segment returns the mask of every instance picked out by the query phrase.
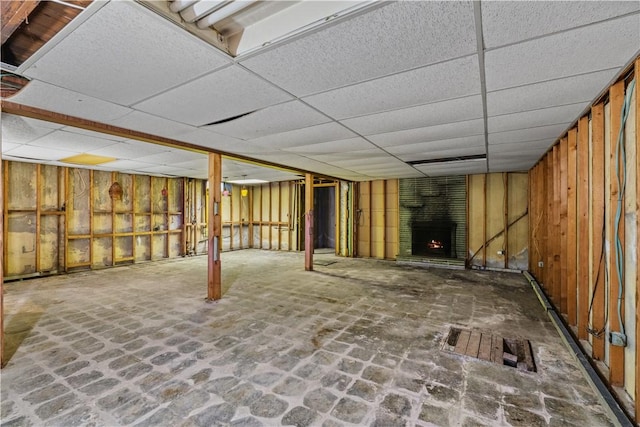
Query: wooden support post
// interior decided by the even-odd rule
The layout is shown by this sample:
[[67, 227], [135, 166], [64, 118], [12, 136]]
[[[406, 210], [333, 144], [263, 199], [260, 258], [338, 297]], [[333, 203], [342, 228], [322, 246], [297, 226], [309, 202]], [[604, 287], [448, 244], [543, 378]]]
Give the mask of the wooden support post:
[[545, 195], [546, 206], [545, 223], [546, 236], [545, 249], [546, 258], [545, 263], [545, 283], [548, 296], [553, 300], [554, 278], [553, 270], [554, 268], [554, 242], [558, 237], [554, 235], [555, 231], [553, 228], [554, 218], [554, 183], [553, 163], [554, 156], [552, 150], [545, 156], [545, 174], [546, 178]]
[[482, 255], [483, 253], [482, 262], [482, 266], [486, 268], [486, 264], [487, 256], [486, 258], [487, 240], [487, 223], [486, 225], [487, 219], [487, 188], [488, 174], [483, 174], [483, 211], [482, 234], [483, 235], [482, 242], [483, 242], [482, 249]]
[[314, 213], [313, 209], [314, 205], [314, 176], [308, 172], [305, 177], [305, 271], [312, 271], [313, 269], [314, 235]]
[[[635, 110], [636, 114], [635, 121], [636, 143], [636, 198], [640, 189], [640, 94], [640, 57], [635, 62], [635, 79], [636, 83], [635, 92]], [[640, 274], [636, 274], [636, 295], [635, 299], [636, 317], [635, 349], [636, 373], [640, 368]], [[636, 377], [635, 386], [635, 418], [636, 422], [640, 422], [640, 381]], [[640, 265], [640, 230], [637, 234], [636, 251], [636, 266]], [[637, 198], [636, 207], [636, 219], [640, 224], [640, 202]], [[629, 120], [634, 120], [632, 116]]]
[[508, 209], [509, 197], [508, 199], [509, 188], [508, 173], [503, 172], [503, 189], [504, 195], [503, 218], [503, 246], [504, 268], [507, 269], [508, 267], [509, 244], [508, 235], [508, 223], [509, 207]]
[[208, 158], [209, 201], [207, 222], [208, 224], [208, 285], [207, 298], [209, 301], [221, 299], [221, 262], [220, 255], [222, 243], [221, 204], [222, 158], [220, 154], [210, 153]]
[[[621, 118], [621, 110], [624, 103], [625, 89], [625, 81], [621, 80], [612, 86], [609, 91], [610, 109], [610, 190], [609, 221], [611, 233], [610, 238], [610, 259], [609, 316], [610, 332], [621, 332], [621, 324], [618, 315], [618, 304], [620, 304], [620, 314], [624, 322], [624, 284], [618, 274], [616, 266], [617, 261], [616, 242], [619, 241], [623, 248], [625, 239], [624, 208], [624, 198], [623, 189], [619, 187], [616, 169], [618, 162], [621, 170], [624, 166], [622, 157], [617, 155], [616, 150]], [[611, 384], [615, 386], [624, 386], [624, 347], [610, 344], [609, 371], [609, 379]], [[621, 211], [616, 230], [616, 223], [617, 209], [619, 204]], [[622, 254], [622, 271], [624, 274], [624, 254]], [[618, 297], [621, 291], [622, 298]], [[620, 170], [620, 176], [624, 173]]]
[[577, 248], [578, 252], [577, 271], [578, 298], [577, 319], [578, 338], [584, 340], [588, 338], [587, 328], [589, 321], [588, 315], [590, 295], [589, 292], [589, 199], [590, 195], [589, 186], [589, 118], [586, 116], [580, 119], [578, 123], [577, 162]]
[[[228, 196], [229, 206], [229, 249], [231, 252], [234, 248], [234, 227], [233, 223], [234, 219], [233, 204], [233, 197], [235, 192], [233, 192]], [[241, 193], [239, 197], [242, 197]], [[220, 207], [222, 206], [221, 204]]]
[[260, 197], [259, 201], [260, 213], [259, 227], [259, 231], [260, 249], [263, 249], [263, 215], [264, 217], [263, 199], [264, 185], [260, 185]]
[[273, 249], [273, 242], [272, 231], [273, 227], [272, 202], [272, 184], [271, 182], [267, 185], [269, 185], [269, 189], [268, 198], [269, 196], [268, 205], [268, 226], [269, 246], [269, 250]]
[[292, 251], [292, 228], [293, 230], [292, 221], [292, 211], [293, 199], [295, 184], [289, 181], [288, 186], [288, 205], [287, 224], [288, 222], [287, 229], [287, 235], [288, 251]]
[[553, 270], [553, 282], [552, 291], [554, 302], [559, 309], [562, 305], [561, 298], [562, 298], [561, 283], [561, 256], [560, 252], [561, 248], [561, 199], [560, 152], [560, 147], [557, 143], [553, 149], [553, 158], [552, 162], [553, 174], [553, 198], [552, 205], [553, 219], [552, 226], [554, 238], [551, 239], [552, 244]]
[[387, 181], [382, 179], [382, 247], [382, 259], [387, 259], [387, 242], [386, 229], [387, 227], [386, 218], [387, 188]]
[[253, 209], [253, 203], [254, 189], [257, 187], [252, 187], [251, 191], [249, 192], [248, 199], [248, 247], [253, 249], [254, 245], [254, 240], [253, 219], [254, 221], [253, 214], [254, 210]]
[[559, 185], [560, 207], [559, 217], [560, 221], [560, 247], [558, 252], [560, 259], [559, 277], [560, 289], [560, 310], [562, 314], [567, 314], [567, 308], [568, 304], [567, 300], [568, 294], [567, 267], [567, 252], [568, 244], [567, 240], [568, 234], [568, 181], [567, 177], [568, 143], [566, 136], [561, 139], [559, 147], [559, 163], [560, 180]]
[[278, 236], [278, 243], [277, 248], [279, 252], [281, 249], [281, 243], [282, 245], [281, 236], [282, 232], [281, 227], [282, 220], [281, 216], [282, 208], [282, 192], [281, 181], [279, 181], [278, 184], [278, 224], [277, 228]]
[[369, 245], [368, 254], [369, 258], [373, 257], [373, 241], [372, 243], [373, 235], [373, 215], [372, 211], [373, 195], [372, 193], [373, 189], [372, 181], [368, 181], [368, 192], [369, 196], [368, 211], [369, 224], [368, 229], [368, 241]]
[[[0, 237], [3, 237], [0, 240], [0, 367], [5, 366], [4, 349], [4, 324], [3, 320], [4, 316], [4, 303], [3, 296], [4, 288], [3, 284], [4, 262], [4, 248], [5, 244], [4, 231], [4, 191], [5, 181], [3, 171], [3, 165], [6, 170], [6, 163], [0, 159], [0, 177], [3, 177], [0, 181]], [[1, 147], [1, 141], [0, 143], [0, 149]]]
[[593, 207], [592, 230], [592, 250], [593, 256], [592, 263], [593, 293], [591, 327], [596, 331], [603, 331], [599, 336], [593, 335], [592, 347], [593, 351], [592, 358], [599, 360], [604, 360], [605, 352], [605, 288], [605, 267], [603, 234], [604, 224], [605, 188], [604, 165], [604, 104], [600, 103], [592, 106], [592, 185], [591, 192]]
[[566, 252], [567, 288], [567, 317], [568, 323], [572, 326], [576, 326], [577, 322], [577, 242], [576, 233], [577, 229], [576, 204], [576, 161], [577, 139], [577, 128], [572, 128], [568, 133], [567, 185], [567, 245]]

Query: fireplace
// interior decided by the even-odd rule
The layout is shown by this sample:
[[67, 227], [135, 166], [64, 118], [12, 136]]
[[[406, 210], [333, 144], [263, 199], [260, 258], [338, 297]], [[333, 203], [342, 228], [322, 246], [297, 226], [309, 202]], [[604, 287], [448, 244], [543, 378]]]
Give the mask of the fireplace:
[[436, 257], [456, 258], [456, 222], [444, 221], [417, 221], [412, 223], [412, 255], [418, 255]]

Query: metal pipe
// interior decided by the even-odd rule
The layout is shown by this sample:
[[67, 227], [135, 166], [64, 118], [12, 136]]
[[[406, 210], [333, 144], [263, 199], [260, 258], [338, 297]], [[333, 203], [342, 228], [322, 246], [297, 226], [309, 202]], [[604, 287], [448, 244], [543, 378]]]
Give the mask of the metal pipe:
[[589, 362], [587, 356], [569, 331], [551, 303], [533, 276], [528, 271], [524, 271], [524, 276], [528, 280], [537, 296], [560, 335], [564, 343], [571, 352], [589, 383], [600, 399], [604, 407], [608, 410], [608, 414], [616, 426], [627, 427], [633, 427], [634, 425], [617, 401], [606, 385]]

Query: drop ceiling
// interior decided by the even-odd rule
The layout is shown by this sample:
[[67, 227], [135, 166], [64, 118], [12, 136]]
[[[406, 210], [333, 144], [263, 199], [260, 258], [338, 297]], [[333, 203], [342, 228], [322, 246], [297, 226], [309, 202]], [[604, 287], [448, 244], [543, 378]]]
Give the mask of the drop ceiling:
[[[75, 20], [14, 71], [32, 80], [23, 90], [5, 101], [136, 131], [291, 168], [349, 180], [362, 180], [528, 170], [640, 51], [640, 3], [636, 1], [480, 2], [450, 1], [341, 2], [358, 8], [260, 48], [232, 56], [138, 1], [101, 1], [90, 4]], [[2, 158], [59, 164], [58, 160], [80, 152], [117, 158], [96, 168], [134, 173], [207, 177], [205, 155], [6, 114], [2, 115]], [[258, 166], [234, 162], [227, 169], [237, 175], [268, 180], [297, 179], [296, 173], [274, 170], [257, 177]], [[486, 155], [485, 159], [461, 160], [445, 163], [407, 164], [427, 159]], [[275, 7], [274, 23], [294, 9]]]

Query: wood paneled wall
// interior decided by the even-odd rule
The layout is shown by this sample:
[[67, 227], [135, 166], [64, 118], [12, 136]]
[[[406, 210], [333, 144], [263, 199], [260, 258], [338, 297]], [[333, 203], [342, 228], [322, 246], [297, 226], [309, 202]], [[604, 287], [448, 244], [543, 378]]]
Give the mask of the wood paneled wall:
[[[640, 163], [638, 159], [640, 112], [637, 86], [632, 92], [629, 84], [634, 77], [637, 84], [640, 74], [640, 58], [632, 71], [610, 87], [604, 97], [591, 107], [590, 112], [581, 118], [529, 172], [531, 217], [530, 238], [531, 255], [529, 269], [541, 284], [557, 310], [561, 313], [601, 372], [623, 401], [638, 401], [640, 386], [638, 378], [640, 319], [637, 311], [640, 304], [640, 292], [638, 268], [638, 219], [640, 215]], [[623, 145], [618, 145], [622, 109], [627, 95], [631, 97], [629, 115], [623, 131]], [[624, 330], [627, 346], [613, 344], [610, 333], [620, 333]], [[636, 404], [635, 413], [636, 420], [640, 419], [640, 412]], [[622, 147], [627, 155], [622, 156]]]
[[185, 253], [184, 190], [183, 179], [135, 175], [78, 168], [70, 168], [21, 162], [5, 161], [3, 165], [4, 201], [3, 268], [6, 279], [70, 271], [75, 269], [108, 267], [118, 264], [180, 256]]
[[503, 269], [524, 270], [528, 269], [528, 227], [529, 223], [528, 206], [528, 178], [527, 173], [493, 173], [489, 174], [472, 175], [468, 177], [468, 213], [467, 266], [477, 268], [496, 268]]
[[385, 259], [395, 259], [398, 253], [399, 223], [398, 211], [399, 207], [399, 180], [377, 180], [376, 181], [360, 182], [355, 185], [356, 211], [354, 217], [356, 225], [356, 251], [355, 256]]

